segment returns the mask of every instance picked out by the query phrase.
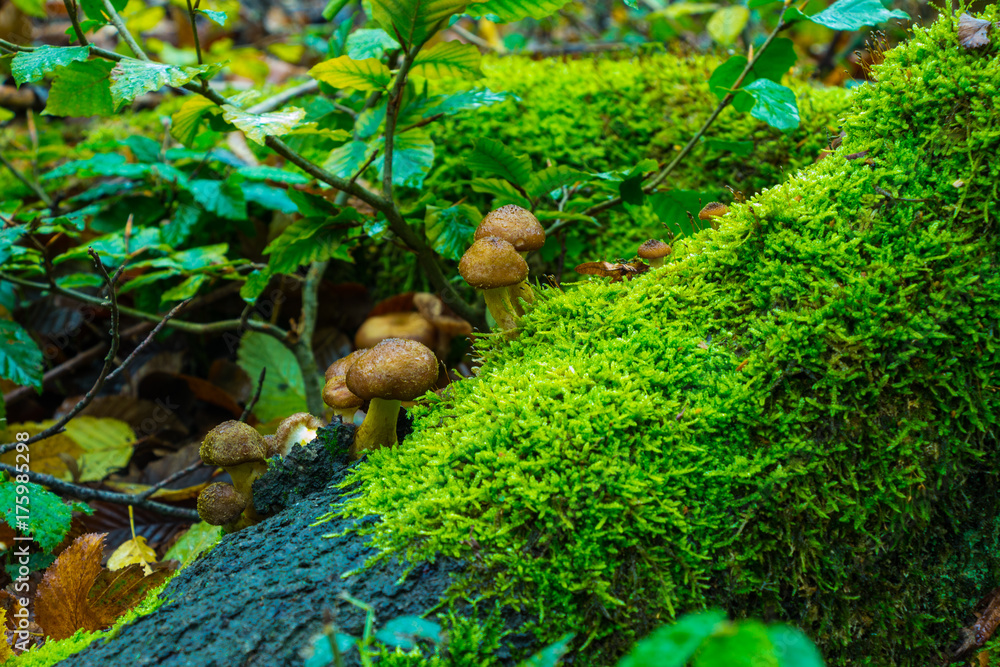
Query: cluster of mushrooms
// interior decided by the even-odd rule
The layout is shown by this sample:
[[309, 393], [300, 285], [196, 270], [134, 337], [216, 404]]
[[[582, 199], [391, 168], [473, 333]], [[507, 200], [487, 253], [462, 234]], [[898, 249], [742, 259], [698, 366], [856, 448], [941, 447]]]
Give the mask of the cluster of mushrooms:
[[[369, 317], [354, 337], [358, 349], [330, 365], [325, 374], [323, 400], [344, 423], [353, 422], [356, 412], [368, 401], [369, 408], [348, 452], [354, 461], [368, 451], [397, 444], [396, 425], [402, 401], [412, 401], [435, 387], [439, 372], [438, 356], [444, 357], [453, 336], [472, 333], [469, 323], [446, 312], [442, 301], [434, 295], [419, 293], [413, 296], [414, 311], [394, 312]], [[238, 421], [227, 421], [209, 431], [200, 449], [202, 461], [226, 469], [233, 483], [219, 482], [208, 485], [198, 497], [198, 511], [203, 520], [233, 532], [262, 520], [253, 505], [252, 484], [266, 471], [268, 458], [287, 455], [293, 446], [310, 443], [324, 422], [309, 413], [299, 413], [284, 420], [273, 436], [261, 436], [255, 428]], [[527, 253], [543, 247], [545, 232], [532, 212], [515, 205], [506, 205], [487, 213], [474, 234], [474, 242], [460, 260], [459, 271], [468, 284], [484, 292], [485, 302], [499, 329], [509, 338], [514, 337], [526, 304], [535, 303], [535, 294], [528, 282]], [[651, 239], [640, 246], [638, 256], [654, 268], [662, 266], [671, 249], [665, 242]], [[724, 205], [712, 202], [701, 211], [698, 218], [709, 221], [729, 211]]]

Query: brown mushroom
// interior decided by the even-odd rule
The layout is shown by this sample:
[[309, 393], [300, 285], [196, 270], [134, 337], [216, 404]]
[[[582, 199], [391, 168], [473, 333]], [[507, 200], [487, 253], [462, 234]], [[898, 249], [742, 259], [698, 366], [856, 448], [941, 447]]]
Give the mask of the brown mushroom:
[[318, 430], [324, 425], [320, 419], [308, 413], [302, 412], [288, 417], [280, 423], [271, 446], [268, 451], [269, 457], [277, 455], [287, 456], [293, 446], [307, 444], [315, 438]]
[[325, 373], [326, 382], [324, 387], [323, 396], [324, 403], [333, 409], [334, 413], [345, 423], [352, 423], [356, 411], [363, 405], [364, 401], [349, 390], [346, 385], [346, 375], [349, 368], [369, 350], [359, 349], [339, 359], [329, 366]]
[[356, 332], [354, 343], [357, 348], [370, 348], [388, 338], [399, 338], [419, 341], [430, 348], [436, 345], [436, 333], [432, 324], [415, 312], [392, 312], [369, 317]]
[[419, 313], [434, 326], [437, 333], [437, 344], [435, 351], [438, 357], [443, 360], [447, 357], [451, 347], [451, 341], [456, 336], [469, 335], [472, 331], [471, 323], [457, 316], [445, 313], [445, 307], [443, 301], [437, 296], [431, 293], [419, 292], [413, 295], [413, 302]]
[[[493, 236], [504, 240], [512, 244], [520, 255], [525, 258], [528, 252], [540, 249], [544, 244], [546, 236], [544, 230], [534, 215], [528, 210], [516, 205], [510, 204], [498, 208], [488, 213], [479, 224], [474, 236], [475, 240]], [[525, 279], [508, 288], [509, 297], [517, 315], [523, 315], [524, 311], [520, 304], [520, 300], [530, 303], [534, 303], [534, 291]]]
[[264, 438], [253, 428], [242, 422], [230, 420], [217, 426], [207, 434], [200, 448], [201, 460], [207, 464], [222, 467], [232, 477], [234, 490], [245, 499], [244, 518], [250, 523], [254, 523], [260, 519], [254, 508], [252, 500], [252, 483], [268, 469], [266, 461], [268, 454]]
[[197, 511], [202, 520], [211, 525], [227, 527], [227, 532], [232, 532], [244, 511], [247, 505], [247, 499], [242, 495], [230, 484], [223, 482], [216, 482], [203, 489], [197, 498]]
[[364, 421], [355, 434], [355, 439], [350, 449], [351, 459], [357, 459], [366, 451], [397, 444], [396, 423], [401, 402], [415, 399], [434, 387], [438, 374], [437, 359], [431, 350], [419, 342], [401, 339], [388, 339], [378, 344], [355, 362], [347, 371], [346, 384], [349, 390], [358, 397], [371, 401]]
[[638, 257], [648, 261], [651, 267], [656, 268], [662, 267], [664, 263], [664, 256], [671, 254], [671, 247], [661, 240], [653, 239], [649, 239], [639, 246], [637, 253]]
[[729, 212], [729, 208], [725, 205], [719, 202], [710, 202], [701, 209], [698, 216], [700, 220], [709, 221], [713, 229], [718, 229], [718, 223], [715, 218], [723, 216]]
[[469, 285], [483, 290], [487, 307], [500, 329], [509, 332], [515, 332], [517, 325], [516, 317], [507, 288], [518, 284], [524, 280], [528, 272], [527, 264], [512, 244], [497, 237], [485, 237], [475, 241], [462, 257], [459, 266], [459, 272]]

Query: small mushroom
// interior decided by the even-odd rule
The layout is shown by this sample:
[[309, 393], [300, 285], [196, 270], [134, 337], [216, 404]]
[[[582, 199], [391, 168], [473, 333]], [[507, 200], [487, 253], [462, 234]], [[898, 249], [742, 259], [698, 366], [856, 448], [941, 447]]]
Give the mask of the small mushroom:
[[433, 325], [437, 333], [437, 344], [435, 351], [439, 359], [445, 360], [451, 348], [452, 339], [456, 336], [469, 335], [472, 331], [471, 324], [462, 318], [446, 313], [443, 301], [437, 296], [431, 293], [419, 292], [413, 295], [413, 302], [419, 313], [423, 317]]
[[387, 339], [374, 347], [356, 361], [347, 371], [346, 380], [347, 388], [355, 395], [370, 402], [369, 409], [362, 424], [358, 429], [349, 453], [352, 459], [359, 459], [365, 451], [378, 449], [385, 446], [393, 446], [397, 443], [396, 424], [401, 402], [415, 399], [434, 387], [438, 374], [437, 359], [431, 350], [419, 342], [401, 339]]
[[[500, 207], [488, 213], [479, 224], [474, 236], [475, 241], [492, 236], [503, 239], [513, 245], [523, 259], [530, 252], [540, 249], [544, 244], [546, 237], [544, 230], [534, 215], [528, 210], [512, 204]], [[534, 303], [534, 291], [525, 279], [507, 289], [516, 314], [523, 315], [519, 300], [523, 299], [526, 303]]]
[[709, 221], [713, 229], [718, 229], [718, 223], [715, 218], [723, 216], [729, 212], [729, 207], [719, 202], [710, 202], [703, 207], [699, 213], [698, 218], [704, 221]]
[[469, 285], [483, 290], [487, 307], [500, 328], [510, 334], [516, 331], [517, 321], [507, 288], [518, 284], [524, 280], [528, 272], [527, 264], [512, 244], [497, 237], [485, 237], [475, 241], [463, 256], [459, 264], [459, 272]]
[[216, 482], [203, 489], [197, 498], [197, 511], [202, 520], [211, 525], [227, 527], [227, 532], [232, 532], [244, 511], [247, 505], [247, 499], [242, 495], [230, 484], [223, 482]]
[[432, 324], [415, 312], [391, 312], [370, 317], [364, 322], [355, 335], [355, 346], [360, 349], [373, 347], [378, 343], [388, 338], [400, 338], [418, 341], [430, 347], [436, 346], [436, 332]]
[[333, 409], [334, 413], [345, 423], [352, 423], [356, 411], [363, 405], [364, 401], [349, 390], [346, 385], [346, 373], [351, 366], [369, 350], [359, 349], [339, 359], [329, 366], [325, 373], [326, 382], [324, 387], [323, 396], [324, 403]]
[[267, 470], [267, 452], [265, 440], [255, 429], [242, 422], [230, 420], [217, 426], [208, 433], [200, 448], [201, 460], [207, 464], [222, 467], [231, 476], [235, 490], [245, 499], [246, 507], [243, 514], [252, 523], [260, 519], [254, 508], [252, 500], [252, 483]]
[[322, 421], [309, 413], [301, 412], [293, 415], [282, 421], [277, 430], [272, 444], [268, 449], [268, 456], [272, 457], [276, 455], [287, 456], [293, 446], [307, 444], [315, 438], [318, 430], [324, 425]]
[[653, 239], [649, 239], [639, 246], [637, 253], [638, 257], [648, 261], [651, 267], [656, 268], [662, 267], [664, 263], [664, 257], [671, 253], [671, 247], [661, 240]]

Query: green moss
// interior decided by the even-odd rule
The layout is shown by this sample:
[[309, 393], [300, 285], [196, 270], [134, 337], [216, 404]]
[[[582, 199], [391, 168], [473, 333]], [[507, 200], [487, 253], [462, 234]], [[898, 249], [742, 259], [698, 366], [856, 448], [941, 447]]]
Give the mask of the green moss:
[[562, 292], [547, 292], [515, 341], [484, 342], [481, 373], [416, 410], [415, 432], [397, 448], [377, 451], [350, 478], [362, 491], [337, 510], [349, 516], [381, 515], [364, 528], [383, 557], [397, 553], [416, 563], [442, 554], [468, 560], [471, 567], [453, 593], [484, 593], [536, 616], [539, 641], [550, 641], [566, 630], [577, 631], [580, 664], [608, 664], [661, 620], [711, 604], [724, 606], [732, 615], [776, 618], [798, 624], [818, 643], [829, 665], [928, 665], [954, 638], [956, 628], [1000, 574], [995, 433], [1000, 421], [997, 330], [1000, 311], [996, 201], [1000, 178], [1000, 109], [997, 105], [999, 50], [969, 51], [958, 46], [953, 20], [945, 18], [888, 54], [875, 84], [861, 88], [844, 123], [847, 136], [839, 153], [737, 207], [720, 228], [676, 245], [673, 263], [626, 284], [588, 282]]

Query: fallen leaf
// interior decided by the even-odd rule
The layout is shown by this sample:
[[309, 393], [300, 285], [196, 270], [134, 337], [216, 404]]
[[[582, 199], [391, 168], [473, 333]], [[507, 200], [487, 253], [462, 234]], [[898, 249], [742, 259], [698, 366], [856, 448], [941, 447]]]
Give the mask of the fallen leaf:
[[[0, 664], [1, 664], [13, 657], [13, 653], [7, 641], [7, 635], [6, 631], [0, 631]], [[0, 629], [4, 629], [6, 622], [5, 613], [4, 609], [0, 609]]]
[[58, 640], [72, 636], [79, 630], [95, 631], [107, 627], [95, 614], [88, 600], [88, 594], [102, 570], [101, 563], [103, 552], [104, 535], [91, 533], [80, 536], [46, 571], [42, 581], [39, 585], [35, 607], [35, 619], [48, 637]]
[[144, 599], [147, 593], [164, 582], [176, 568], [173, 563], [168, 564], [157, 564], [149, 575], [144, 574], [143, 568], [137, 564], [130, 565], [123, 569], [114, 571], [104, 570], [98, 576], [88, 594], [88, 603], [94, 611], [96, 617], [102, 620], [105, 627], [110, 627], [118, 618]]
[[156, 563], [156, 552], [146, 544], [146, 539], [140, 535], [123, 543], [116, 549], [107, 562], [108, 569], [113, 571], [120, 570], [132, 564], [140, 565], [147, 576], [153, 573], [149, 563]]
[[961, 45], [967, 49], [973, 49], [982, 47], [988, 45], [990, 41], [988, 34], [991, 24], [988, 20], [978, 19], [967, 13], [963, 13], [959, 18], [958, 29], [958, 36]]

